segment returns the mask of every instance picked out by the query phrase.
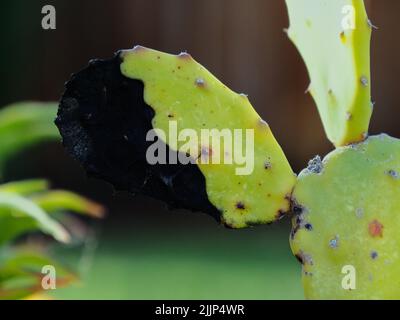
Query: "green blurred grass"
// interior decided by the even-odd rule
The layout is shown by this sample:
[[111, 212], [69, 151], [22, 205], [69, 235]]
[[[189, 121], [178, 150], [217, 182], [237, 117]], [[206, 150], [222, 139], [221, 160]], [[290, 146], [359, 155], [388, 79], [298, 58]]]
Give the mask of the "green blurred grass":
[[147, 228], [145, 231], [119, 226], [113, 231], [104, 233], [98, 240], [98, 245], [92, 260], [89, 254], [73, 252], [62, 253], [65, 260], [75, 260], [83, 275], [81, 283], [52, 292], [53, 296], [59, 299], [303, 299], [300, 277], [300, 266], [290, 252], [287, 233], [282, 227], [263, 227], [242, 231], [226, 230], [213, 224], [208, 228], [199, 228], [188, 233], [188, 228], [170, 227], [162, 229]]

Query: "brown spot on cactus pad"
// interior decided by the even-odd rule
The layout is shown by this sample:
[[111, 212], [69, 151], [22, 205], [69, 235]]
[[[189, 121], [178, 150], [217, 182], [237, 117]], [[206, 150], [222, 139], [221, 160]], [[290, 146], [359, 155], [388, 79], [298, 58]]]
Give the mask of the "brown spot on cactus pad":
[[369, 233], [372, 237], [383, 237], [383, 230], [384, 226], [377, 220], [373, 220], [373, 221], [369, 223], [368, 227]]
[[241, 210], [245, 210], [245, 208], [246, 208], [244, 203], [240, 201], [238, 202], [237, 202], [235, 206], [236, 206], [237, 209]]

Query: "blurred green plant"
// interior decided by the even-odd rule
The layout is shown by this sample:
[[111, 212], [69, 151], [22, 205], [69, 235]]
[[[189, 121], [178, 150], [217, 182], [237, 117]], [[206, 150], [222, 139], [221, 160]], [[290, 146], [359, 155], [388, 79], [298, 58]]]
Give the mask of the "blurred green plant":
[[0, 182], [2, 179], [5, 164], [7, 160], [20, 151], [25, 148], [40, 142], [49, 141], [59, 139], [59, 135], [53, 123], [56, 113], [57, 104], [55, 103], [22, 102], [13, 104], [3, 108], [0, 112]]
[[104, 211], [101, 206], [85, 198], [71, 192], [62, 190], [50, 190], [47, 180], [31, 180], [3, 183], [3, 175], [7, 161], [23, 149], [41, 142], [59, 139], [59, 134], [53, 123], [56, 113], [57, 107], [56, 103], [47, 103], [25, 102], [11, 105], [0, 111], [0, 299], [18, 299], [30, 297], [43, 291], [42, 284], [43, 277], [42, 268], [48, 265], [53, 266], [57, 272], [57, 286], [63, 286], [78, 279], [76, 274], [52, 258], [47, 247], [40, 243], [33, 244], [26, 240], [26, 235], [39, 232], [47, 235], [61, 243], [69, 243], [72, 236], [65, 219], [68, 211], [93, 217], [101, 217]]

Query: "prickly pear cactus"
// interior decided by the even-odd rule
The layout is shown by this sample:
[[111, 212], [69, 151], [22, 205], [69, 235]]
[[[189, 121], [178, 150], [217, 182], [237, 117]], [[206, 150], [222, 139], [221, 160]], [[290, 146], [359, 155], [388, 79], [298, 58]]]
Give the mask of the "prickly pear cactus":
[[[294, 216], [290, 242], [294, 254], [303, 265], [303, 282], [307, 298], [345, 299], [350, 298], [400, 298], [399, 220], [395, 215], [400, 209], [400, 141], [385, 135], [368, 137], [369, 122], [372, 113], [369, 46], [372, 25], [368, 20], [363, 0], [286, 0], [290, 19], [289, 37], [296, 45], [305, 60], [311, 80], [309, 90], [316, 102], [327, 136], [338, 148], [322, 160], [317, 156], [296, 179], [280, 147], [275, 140], [269, 127], [256, 113], [246, 96], [231, 91], [188, 54], [172, 55], [138, 46], [131, 50], [120, 51], [111, 60], [92, 60], [88, 67], [72, 76], [62, 97], [56, 122], [68, 151], [83, 164], [89, 175], [109, 181], [116, 189], [145, 194], [164, 201], [173, 207], [206, 212], [233, 229], [275, 221], [290, 209]], [[167, 161], [150, 163], [147, 154], [155, 145], [147, 137], [155, 129], [154, 139], [168, 155]], [[238, 148], [225, 138], [224, 129], [231, 133], [238, 129], [242, 143]], [[205, 141], [196, 139], [203, 136], [203, 130], [211, 131], [211, 137]], [[181, 155], [192, 160], [186, 163], [181, 162]], [[242, 162], [233, 161], [239, 155]]]
[[[152, 120], [153, 127], [169, 133], [165, 142], [174, 150], [190, 154], [196, 161], [206, 180], [207, 193], [211, 203], [222, 211], [222, 219], [228, 225], [236, 228], [245, 227], [249, 224], [260, 224], [274, 221], [289, 209], [287, 198], [294, 184], [295, 177], [281, 149], [277, 143], [267, 123], [263, 121], [252, 107], [247, 96], [233, 92], [193, 59], [189, 54], [172, 55], [142, 47], [138, 47], [121, 53], [122, 61], [121, 70], [126, 77], [144, 81], [144, 100], [155, 110], [155, 116]], [[194, 129], [197, 136], [201, 136], [200, 129], [228, 130], [232, 133], [236, 129], [254, 131], [254, 146], [246, 141], [244, 131], [240, 134], [249, 145], [243, 146], [243, 150], [233, 150], [233, 144], [222, 146], [219, 151], [215, 149], [216, 145], [209, 142], [203, 145], [191, 145], [186, 142], [168, 140], [171, 120], [177, 120], [178, 130], [187, 129]], [[242, 164], [222, 163], [212, 164], [216, 157], [222, 161], [228, 155], [235, 159], [235, 152], [243, 153], [247, 150], [251, 150], [251, 162], [246, 170]]]
[[299, 50], [307, 66], [311, 82], [308, 90], [315, 100], [328, 138], [336, 146], [346, 145], [364, 140], [367, 136], [370, 118], [372, 113], [372, 106], [370, 94], [370, 56], [369, 52], [371, 31], [372, 25], [368, 19], [363, 1], [359, 0], [286, 0], [289, 13], [290, 25], [288, 32], [289, 37]]
[[306, 297], [313, 299], [400, 299], [400, 293], [400, 238], [399, 234], [400, 220], [397, 215], [400, 210], [400, 140], [383, 135], [369, 137], [365, 142], [350, 146], [339, 148], [331, 153], [322, 161], [318, 157], [309, 163], [309, 167], [300, 174], [293, 195], [295, 213], [290, 241], [293, 252], [303, 265], [302, 276]]
[[[174, 206], [203, 211], [212, 214], [229, 227], [238, 228], [275, 221], [290, 208], [289, 198], [296, 178], [268, 125], [253, 109], [246, 95], [235, 93], [224, 85], [188, 54], [172, 55], [138, 46], [131, 50], [122, 51], [111, 61], [93, 61], [87, 69], [73, 76], [62, 99], [57, 123], [64, 138], [64, 144], [78, 160], [82, 162], [89, 172], [112, 183], [119, 189], [144, 193], [168, 202]], [[168, 148], [170, 159], [185, 154], [194, 160], [192, 165], [149, 164], [145, 154], [152, 148], [146, 140], [146, 135], [150, 129], [157, 129], [157, 136]], [[201, 138], [204, 130], [212, 130], [211, 137], [208, 141], [176, 137], [185, 129], [190, 136]], [[214, 139], [222, 141], [225, 133], [234, 133], [234, 142], [227, 140], [218, 145]], [[234, 145], [239, 139], [243, 144]]]

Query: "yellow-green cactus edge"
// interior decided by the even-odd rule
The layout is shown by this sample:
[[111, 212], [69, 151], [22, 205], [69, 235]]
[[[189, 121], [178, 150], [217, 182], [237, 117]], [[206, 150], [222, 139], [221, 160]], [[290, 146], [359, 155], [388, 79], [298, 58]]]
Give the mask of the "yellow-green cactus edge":
[[313, 299], [400, 299], [400, 219], [398, 215], [400, 208], [400, 140], [384, 135], [370, 137], [363, 142], [356, 145], [339, 148], [328, 155], [322, 162], [317, 158], [310, 162], [309, 167], [300, 174], [293, 195], [295, 203], [292, 234], [290, 239], [292, 251], [303, 264], [302, 277], [306, 298]]
[[311, 82], [308, 91], [313, 96], [320, 114], [327, 136], [335, 146], [341, 146], [363, 141], [367, 136], [373, 106], [371, 102], [370, 53], [370, 42], [372, 25], [368, 19], [363, 0], [286, 0], [289, 14], [290, 26], [287, 32], [289, 37], [298, 49], [306, 64]]
[[[242, 228], [250, 225], [270, 223], [276, 220], [289, 210], [290, 205], [289, 196], [293, 188], [296, 178], [284, 154], [275, 139], [267, 123], [261, 119], [251, 105], [246, 95], [235, 93], [217, 79], [187, 53], [173, 55], [142, 47], [137, 45], [134, 49], [121, 52], [121, 73], [131, 79], [141, 80], [144, 84], [144, 101], [156, 111], [152, 123], [153, 127], [167, 133], [166, 137], [162, 137], [171, 149], [187, 153], [197, 160], [197, 164], [205, 177], [207, 194], [211, 203], [222, 212], [222, 222], [233, 228]], [[183, 142], [176, 143], [168, 139], [170, 122], [176, 120], [178, 132], [183, 129], [194, 129], [200, 138], [202, 129], [216, 129], [220, 130], [249, 129], [254, 133], [254, 169], [240, 172], [244, 165], [222, 163], [218, 164], [211, 164], [213, 157], [220, 156], [221, 161], [227, 153], [233, 153], [232, 149], [211, 150], [210, 145], [189, 145]], [[242, 135], [244, 146], [242, 150], [244, 155], [246, 147], [253, 148], [246, 144], [245, 130]], [[208, 156], [210, 164], [203, 160]]]

